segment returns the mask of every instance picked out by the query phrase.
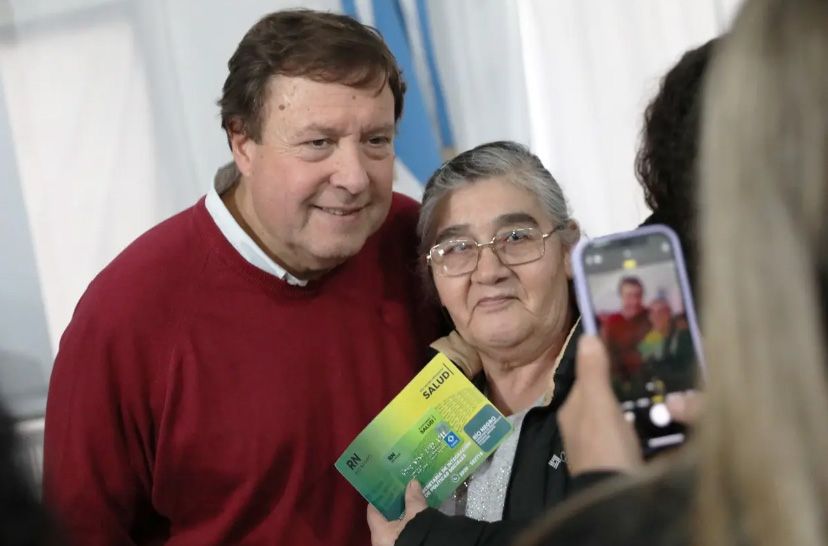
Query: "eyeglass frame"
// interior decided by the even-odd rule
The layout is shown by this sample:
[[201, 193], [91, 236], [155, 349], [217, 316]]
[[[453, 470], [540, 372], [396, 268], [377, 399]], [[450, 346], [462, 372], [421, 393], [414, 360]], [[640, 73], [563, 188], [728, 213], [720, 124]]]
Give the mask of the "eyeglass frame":
[[[531, 260], [524, 262], [509, 264], [504, 263], [494, 244], [497, 238], [503, 234], [497, 234], [488, 242], [480, 243], [469, 237], [469, 241], [474, 243], [477, 251], [477, 257], [473, 268], [465, 272], [452, 275], [446, 275], [435, 270], [435, 274], [445, 277], [457, 277], [471, 273], [477, 268], [483, 247], [491, 247], [493, 253], [500, 263], [507, 267], [511, 266], [524, 265], [542, 259], [545, 255], [545, 242], [553, 234], [566, 228], [566, 224], [559, 224], [546, 234], [542, 232], [541, 243], [542, 243], [540, 256]], [[450, 240], [439, 243], [431, 247], [426, 257], [426, 261], [429, 267], [433, 267], [431, 254], [438, 246], [455, 241], [460, 239], [450, 239]], [[516, 228], [511, 231], [530, 229], [538, 229], [533, 227], [528, 227], [524, 228]]]

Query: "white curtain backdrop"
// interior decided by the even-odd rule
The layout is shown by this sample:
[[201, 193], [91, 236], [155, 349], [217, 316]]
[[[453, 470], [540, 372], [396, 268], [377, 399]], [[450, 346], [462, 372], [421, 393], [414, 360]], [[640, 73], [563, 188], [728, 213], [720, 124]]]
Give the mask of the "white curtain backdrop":
[[438, 55], [437, 62], [454, 134], [457, 152], [463, 151], [483, 143], [498, 140], [512, 140], [529, 145], [531, 135], [526, 84], [524, 73], [517, 5], [524, 0], [429, 0], [428, 4], [434, 45]]
[[[9, 124], [1, 129], [10, 132], [42, 296], [51, 354], [57, 351], [58, 341], [82, 292], [98, 271], [147, 228], [191, 204], [205, 192], [217, 167], [231, 158], [220, 127], [216, 100], [220, 95], [228, 59], [245, 30], [266, 12], [297, 5], [292, 1], [254, 0], [212, 3], [211, 8], [195, 0], [12, 0], [0, 3], [0, 70]], [[303, 1], [301, 5], [321, 9], [339, 9], [339, 1]]]
[[[29, 284], [26, 321], [0, 320], [0, 352], [10, 346], [40, 364], [43, 375], [48, 375], [58, 341], [82, 292], [97, 272], [141, 232], [192, 203], [205, 192], [217, 167], [230, 159], [215, 103], [226, 75], [226, 62], [247, 27], [272, 10], [298, 6], [341, 11], [340, 0], [0, 0], [0, 142], [6, 183], [20, 190], [0, 196], [1, 213], [12, 219], [0, 224], [0, 237], [14, 240], [27, 251], [0, 259], [31, 260], [28, 267], [11, 267], [0, 260], [0, 305], [21, 309], [18, 287]], [[591, 235], [631, 228], [646, 214], [633, 174], [633, 160], [643, 109], [663, 72], [687, 49], [717, 34], [740, 0], [450, 0], [429, 0], [429, 21], [457, 151], [491, 140], [510, 139], [531, 145], [565, 187], [577, 216]], [[415, 197], [422, 188], [400, 167], [398, 187]], [[358, 1], [361, 10], [371, 2]]]
[[619, 2], [600, 0], [524, 0], [519, 3], [520, 37], [523, 49], [531, 124], [531, 145], [562, 185], [584, 230], [592, 236], [635, 228], [648, 214], [633, 168], [645, 107], [657, 90], [660, 79], [686, 50], [701, 44], [720, 33], [728, 9], [711, 0], [626, 0]]

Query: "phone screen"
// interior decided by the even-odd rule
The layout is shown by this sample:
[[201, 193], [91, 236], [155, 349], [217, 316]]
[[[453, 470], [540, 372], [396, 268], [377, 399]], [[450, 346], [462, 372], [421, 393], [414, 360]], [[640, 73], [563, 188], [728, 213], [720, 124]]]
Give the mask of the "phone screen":
[[663, 232], [647, 230], [640, 233], [632, 232], [587, 243], [578, 255], [588, 300], [581, 305], [585, 316], [605, 342], [610, 358], [612, 383], [626, 419], [634, 424], [646, 455], [684, 442], [686, 432], [683, 426], [672, 421], [665, 403], [668, 396], [697, 388], [700, 368], [698, 333], [690, 294], [676, 241]]

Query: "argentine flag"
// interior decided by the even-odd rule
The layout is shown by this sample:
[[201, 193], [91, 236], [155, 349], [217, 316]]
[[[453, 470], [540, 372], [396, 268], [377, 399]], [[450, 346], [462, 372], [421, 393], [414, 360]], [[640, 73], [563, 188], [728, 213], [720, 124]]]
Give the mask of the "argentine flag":
[[408, 87], [405, 97], [404, 111], [399, 123], [395, 147], [397, 157], [395, 176], [395, 190], [420, 200], [425, 182], [441, 164], [443, 155], [450, 155], [454, 143], [442, 93], [433, 50], [428, 19], [426, 0], [341, 0], [344, 13], [379, 30], [398, 62]]

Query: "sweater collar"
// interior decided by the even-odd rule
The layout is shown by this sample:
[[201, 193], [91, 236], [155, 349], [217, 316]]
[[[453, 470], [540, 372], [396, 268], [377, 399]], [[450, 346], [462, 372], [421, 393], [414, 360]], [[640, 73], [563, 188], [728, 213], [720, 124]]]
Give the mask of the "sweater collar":
[[308, 281], [296, 277], [276, 262], [245, 232], [232, 215], [222, 200], [220, 196], [238, 182], [240, 175], [233, 161], [217, 170], [213, 184], [205, 198], [205, 207], [222, 234], [239, 254], [256, 267], [290, 284], [304, 287]]
[[300, 286], [288, 283], [273, 274], [255, 266], [239, 253], [223, 234], [208, 211], [205, 204], [206, 198], [202, 197], [193, 209], [193, 221], [198, 231], [212, 250], [218, 255], [219, 259], [230, 267], [247, 280], [275, 296], [281, 296], [303, 298], [311, 297], [318, 293], [320, 287], [328, 282], [339, 273], [350, 266], [350, 260], [332, 272], [320, 278], [308, 282], [306, 286]]

